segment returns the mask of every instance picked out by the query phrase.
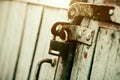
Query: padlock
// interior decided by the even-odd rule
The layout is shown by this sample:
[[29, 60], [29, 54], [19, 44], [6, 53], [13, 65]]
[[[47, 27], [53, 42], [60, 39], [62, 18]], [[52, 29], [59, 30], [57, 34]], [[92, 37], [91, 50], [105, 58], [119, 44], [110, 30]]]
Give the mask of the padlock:
[[65, 57], [69, 46], [69, 42], [64, 42], [53, 40], [52, 39], [50, 43], [49, 54], [51, 54], [53, 55]]
[[[54, 34], [53, 37], [53, 41], [52, 39], [50, 43], [49, 54], [50, 54], [58, 56], [65, 57], [68, 50], [69, 44], [70, 43], [66, 41], [68, 41], [68, 35], [67, 31], [61, 28], [60, 29], [60, 30], [55, 29], [56, 30], [58, 30], [54, 32], [57, 32], [57, 35]], [[59, 36], [61, 39], [60, 35], [63, 36], [64, 34], [64, 38], [62, 38], [62, 41], [57, 41], [56, 39], [56, 35], [57, 37], [59, 33]], [[53, 32], [54, 30], [54, 29], [53, 27], [52, 30]], [[54, 26], [55, 28], [57, 27], [55, 26]], [[58, 27], [60, 27], [59, 25]]]

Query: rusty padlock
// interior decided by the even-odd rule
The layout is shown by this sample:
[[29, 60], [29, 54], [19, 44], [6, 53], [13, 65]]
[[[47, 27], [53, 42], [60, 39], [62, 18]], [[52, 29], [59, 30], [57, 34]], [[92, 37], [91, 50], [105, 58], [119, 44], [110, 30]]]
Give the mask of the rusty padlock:
[[68, 50], [69, 44], [69, 42], [67, 42], [68, 38], [67, 34], [64, 30], [65, 34], [65, 40], [61, 41], [57, 41], [55, 35], [54, 37], [53, 41], [52, 39], [50, 43], [49, 54], [62, 57], [65, 57]]

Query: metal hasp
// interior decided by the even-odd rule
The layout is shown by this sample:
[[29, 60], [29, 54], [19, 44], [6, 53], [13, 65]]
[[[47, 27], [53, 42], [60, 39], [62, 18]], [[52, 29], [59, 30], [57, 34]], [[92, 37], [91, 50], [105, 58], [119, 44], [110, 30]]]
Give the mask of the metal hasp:
[[[51, 30], [52, 34], [55, 35], [59, 36], [61, 39], [64, 39], [65, 35], [63, 32], [67, 32], [68, 36], [66, 37], [68, 37], [68, 41], [75, 41], [80, 42], [85, 44], [90, 45], [92, 44], [92, 40], [95, 32], [94, 29], [83, 27], [79, 25], [73, 25], [66, 23], [65, 25], [65, 21], [63, 25], [62, 23], [64, 22], [55, 22], [57, 23], [53, 24], [57, 26], [53, 26]], [[58, 33], [57, 28], [61, 27], [59, 28], [61, 28], [59, 31]], [[57, 24], [59, 25], [56, 25]]]
[[92, 43], [93, 37], [95, 32], [94, 29], [84, 27], [77, 25], [64, 25], [64, 29], [69, 33], [68, 36], [68, 40], [76, 41], [82, 43], [89, 45], [93, 44]]
[[88, 17], [97, 19], [110, 22], [120, 23], [120, 18], [116, 18], [119, 16], [120, 16], [120, 15], [117, 14], [120, 13], [120, 8], [118, 6], [112, 5], [98, 4], [94, 4], [79, 2], [75, 2], [77, 3], [72, 4], [68, 11], [68, 15], [69, 19], [75, 19], [73, 18], [81, 16], [84, 17]]

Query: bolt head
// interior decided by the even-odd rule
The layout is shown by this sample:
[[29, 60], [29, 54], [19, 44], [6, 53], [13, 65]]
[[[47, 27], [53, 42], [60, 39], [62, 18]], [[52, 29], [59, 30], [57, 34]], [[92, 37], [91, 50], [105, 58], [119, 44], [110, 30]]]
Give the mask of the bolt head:
[[110, 15], [113, 15], [114, 11], [113, 9], [110, 9], [109, 12]]
[[73, 16], [76, 14], [76, 11], [73, 7], [70, 11], [70, 15]]
[[89, 34], [86, 35], [86, 39], [88, 42], [91, 38], [91, 35]]
[[80, 30], [78, 33], [79, 38], [83, 37], [82, 36], [82, 32]]

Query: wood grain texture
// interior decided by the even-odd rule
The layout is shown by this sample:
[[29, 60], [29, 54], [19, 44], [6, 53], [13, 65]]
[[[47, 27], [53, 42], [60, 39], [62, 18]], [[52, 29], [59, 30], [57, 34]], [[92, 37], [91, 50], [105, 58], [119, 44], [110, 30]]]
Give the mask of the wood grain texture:
[[119, 76], [120, 71], [119, 62], [116, 61], [119, 59], [120, 47], [120, 31], [109, 30], [105, 29], [100, 29], [99, 36], [98, 34], [97, 44], [95, 52], [95, 56], [92, 70], [91, 80], [119, 80], [120, 78], [120, 74]]
[[[55, 57], [51, 55], [48, 54], [48, 51], [49, 47], [50, 39], [52, 39], [52, 36], [50, 30], [51, 32], [51, 28], [54, 23], [58, 21], [67, 21], [67, 11], [62, 9], [55, 8], [45, 7], [44, 10], [43, 20], [42, 20], [40, 33], [38, 42], [37, 47], [35, 54], [35, 56], [33, 65], [31, 74], [30, 79], [30, 80], [34, 80], [33, 79], [35, 75], [35, 72], [38, 61], [42, 60], [44, 58], [57, 58], [55, 55]], [[51, 65], [49, 64], [44, 64], [43, 63], [42, 68], [40, 72], [40, 77], [39, 75], [40, 80], [53, 80], [56, 67], [51, 67]]]
[[5, 31], [6, 27], [6, 21], [8, 17], [7, 14], [8, 16], [10, 2], [2, 1], [0, 1], [0, 62], [3, 54], [2, 53], [2, 44], [4, 40], [6, 29]]
[[[119, 30], [115, 30], [103, 29], [101, 28], [99, 32], [98, 38], [97, 40], [97, 44], [95, 52], [95, 55], [93, 63], [92, 71], [90, 79], [93, 80], [119, 80], [120, 78], [119, 72], [120, 68], [118, 68], [119, 64], [120, 63], [115, 61], [118, 59], [119, 59], [119, 55], [118, 54], [120, 53], [119, 49], [120, 51], [120, 32]], [[110, 2], [115, 1], [113, 0], [104, 0], [104, 1], [109, 3]], [[120, 18], [118, 17], [112, 17], [115, 19]], [[99, 4], [99, 1], [95, 1], [96, 4], [98, 2]]]
[[19, 80], [27, 80], [31, 64], [32, 58], [34, 51], [36, 40], [39, 27], [41, 18], [42, 10], [42, 6], [31, 5], [29, 4], [27, 9], [26, 16], [24, 32], [22, 43], [20, 54], [18, 63], [17, 67], [18, 66], [16, 74], [16, 79]]
[[82, 44], [78, 43], [75, 56], [74, 61], [74, 63], [71, 76], [71, 80], [89, 80], [89, 76], [90, 72], [91, 64], [93, 56], [94, 53], [92, 52], [94, 52], [96, 39], [98, 30], [98, 22], [93, 20], [90, 21], [90, 24], [89, 23], [89, 21], [88, 20], [84, 20], [81, 24], [83, 26], [85, 26], [84, 22], [85, 23], [88, 24], [90, 25], [87, 25], [86, 26], [88, 26], [96, 31], [95, 32], [95, 33], [92, 44], [93, 45], [89, 46]]
[[[81, 26], [85, 27], [89, 27], [95, 29], [95, 34], [93, 40], [93, 42], [91, 46], [89, 46], [79, 43], [77, 43], [77, 47], [75, 56], [74, 61], [73, 67], [72, 71], [71, 78], [70, 80], [89, 80], [90, 74], [91, 65], [94, 52], [93, 54], [93, 52], [95, 48], [95, 46], [96, 44], [95, 45], [98, 29], [99, 25], [98, 27], [98, 22], [94, 20], [91, 19], [91, 20], [88, 18], [84, 18], [82, 22], [81, 21]], [[88, 3], [93, 3], [93, 0], [88, 0]]]
[[[26, 4], [22, 3], [10, 2], [9, 10], [9, 14], [7, 15], [7, 19], [5, 24], [7, 24], [3, 27], [5, 27], [4, 40], [3, 39], [1, 46], [2, 44], [2, 50], [1, 52], [2, 56], [0, 62], [0, 80], [12, 80], [13, 75], [15, 66], [18, 53], [20, 43], [22, 31], [24, 22], [25, 12], [26, 8]], [[5, 5], [4, 7], [6, 7]]]

